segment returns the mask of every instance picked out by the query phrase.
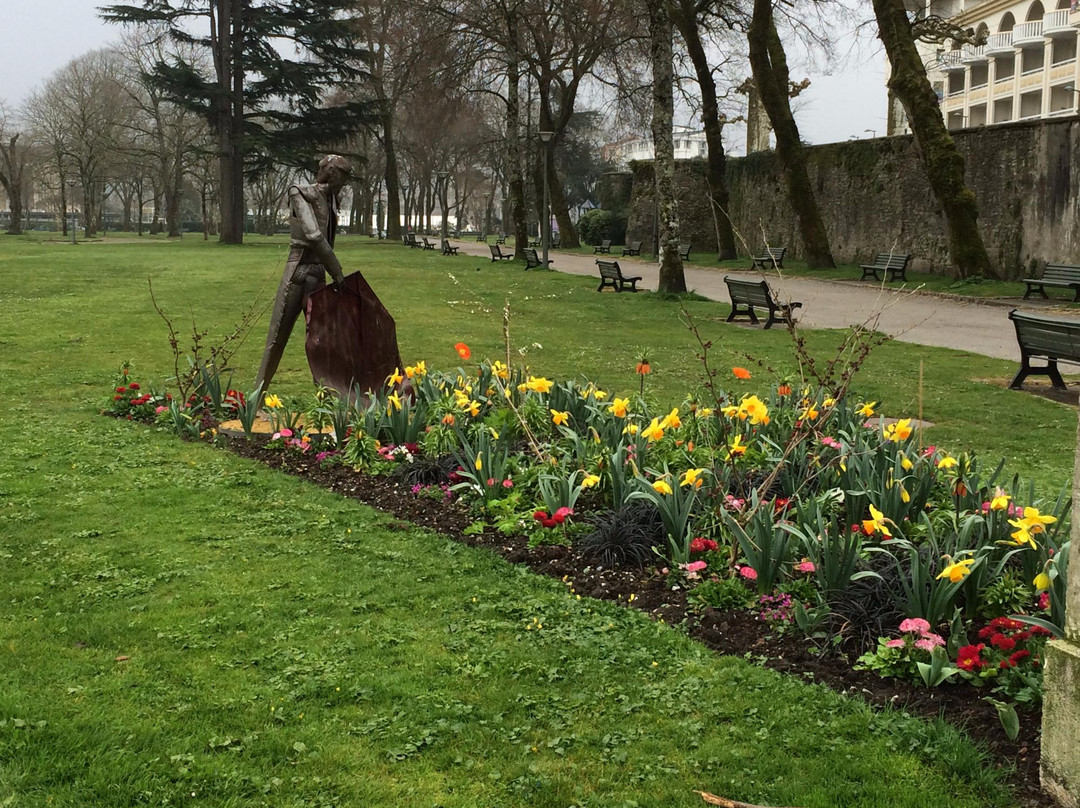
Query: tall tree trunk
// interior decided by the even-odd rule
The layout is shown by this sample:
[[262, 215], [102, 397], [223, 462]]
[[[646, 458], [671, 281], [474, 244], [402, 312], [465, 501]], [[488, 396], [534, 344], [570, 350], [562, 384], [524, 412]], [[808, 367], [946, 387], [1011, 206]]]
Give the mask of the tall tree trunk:
[[916, 48], [912, 29], [902, 0], [872, 0], [880, 35], [893, 71], [887, 86], [903, 104], [933, 192], [944, 213], [949, 241], [950, 255], [956, 266], [958, 278], [987, 275], [1002, 278], [1000, 270], [991, 263], [978, 227], [976, 197], [966, 184], [964, 176], [964, 161], [944, 123], [937, 98], [926, 74], [925, 68]]
[[655, 192], [657, 196], [657, 214], [659, 218], [658, 258], [660, 263], [658, 290], [662, 292], [683, 293], [687, 291], [682, 260], [678, 250], [679, 226], [674, 181], [673, 108], [673, 55], [672, 50], [673, 30], [667, 0], [653, 0], [648, 3], [649, 19], [650, 52], [653, 91], [652, 134], [654, 149]]
[[748, 32], [750, 59], [755, 84], [776, 136], [777, 152], [785, 171], [790, 201], [795, 211], [808, 266], [812, 268], [835, 268], [826, 232], [808, 175], [805, 153], [796, 123], [791, 112], [789, 97], [790, 87], [786, 57], [773, 20], [772, 0], [754, 0], [753, 14]]
[[386, 211], [387, 220], [386, 225], [387, 238], [395, 240], [401, 238], [401, 196], [398, 164], [394, 140], [393, 121], [393, 110], [386, 105], [381, 116], [384, 141], [385, 165], [384, 175], [387, 196]]
[[61, 225], [62, 235], [65, 239], [68, 235], [68, 201], [66, 191], [66, 177], [62, 171], [59, 175], [60, 199], [60, 203]]
[[[520, 128], [520, 62], [518, 56], [516, 22], [512, 18], [509, 22], [510, 42], [508, 56], [507, 118], [506, 129], [507, 164], [510, 195], [510, 210], [515, 240], [515, 257], [523, 259], [528, 240], [525, 195], [524, 168], [521, 155]], [[505, 231], [506, 227], [505, 220], [503, 226]]]
[[244, 74], [242, 65], [243, 49], [242, 35], [243, 25], [241, 16], [242, 4], [239, 0], [217, 0], [219, 10], [218, 21], [218, 49], [217, 64], [221, 93], [215, 104], [215, 118], [218, 138], [220, 191], [219, 195], [221, 226], [218, 242], [228, 244], [242, 244], [245, 224], [245, 213], [243, 183], [243, 100]]
[[737, 257], [736, 243], [729, 210], [729, 193], [726, 181], [726, 156], [723, 144], [723, 126], [720, 120], [716, 86], [711, 67], [702, 42], [693, 0], [680, 0], [673, 10], [673, 21], [679, 30], [696, 74], [702, 101], [702, 119], [707, 145], [707, 181], [709, 189], [710, 204], [717, 240], [719, 260], [731, 260]]

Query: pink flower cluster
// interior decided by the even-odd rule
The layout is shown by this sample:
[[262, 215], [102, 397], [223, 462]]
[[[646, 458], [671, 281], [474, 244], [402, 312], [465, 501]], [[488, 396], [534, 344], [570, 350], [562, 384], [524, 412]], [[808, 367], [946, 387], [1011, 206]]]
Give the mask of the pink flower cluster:
[[840, 450], [843, 448], [841, 442], [834, 438], [829, 436], [825, 436], [821, 438], [821, 442], [823, 445], [836, 450]]
[[725, 496], [724, 505], [730, 510], [737, 512], [741, 512], [745, 506], [745, 499], [735, 497], [730, 493]]
[[747, 565], [738, 568], [738, 572], [740, 576], [747, 580], [752, 581], [756, 580], [758, 576], [757, 572], [751, 567]]
[[908, 618], [900, 623], [899, 630], [907, 636], [891, 640], [886, 643], [886, 647], [893, 648], [899, 648], [906, 647], [910, 642], [915, 647], [930, 653], [936, 647], [945, 646], [945, 639], [932, 631], [929, 623], [921, 618]]

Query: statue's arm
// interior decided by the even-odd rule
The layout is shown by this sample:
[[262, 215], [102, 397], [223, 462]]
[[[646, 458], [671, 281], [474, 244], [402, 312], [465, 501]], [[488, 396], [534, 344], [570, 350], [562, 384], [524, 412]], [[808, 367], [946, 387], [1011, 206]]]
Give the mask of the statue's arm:
[[330, 273], [336, 284], [340, 285], [344, 280], [343, 270], [341, 265], [320, 227], [311, 204], [306, 200], [298, 187], [294, 186], [289, 190], [290, 204], [294, 216], [298, 219], [305, 240], [320, 262]]

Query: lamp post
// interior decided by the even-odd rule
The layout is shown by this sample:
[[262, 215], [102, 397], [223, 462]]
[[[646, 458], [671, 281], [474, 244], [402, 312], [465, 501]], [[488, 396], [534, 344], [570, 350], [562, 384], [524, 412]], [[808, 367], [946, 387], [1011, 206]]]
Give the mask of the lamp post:
[[542, 213], [543, 217], [542, 228], [543, 268], [549, 268], [548, 254], [550, 241], [550, 207], [548, 171], [549, 153], [549, 144], [554, 135], [553, 131], [538, 131], [539, 137], [543, 145], [543, 202]]
[[438, 188], [440, 196], [441, 214], [441, 240], [448, 240], [447, 202], [446, 198], [449, 175], [448, 172], [441, 171], [437, 173]]
[[490, 229], [491, 211], [491, 203], [492, 193], [489, 191], [484, 193], [483, 231], [484, 240], [486, 243]]
[[75, 230], [76, 226], [76, 221], [73, 196], [76, 183], [74, 179], [67, 179], [67, 185], [69, 189], [69, 197], [71, 208], [71, 239], [73, 245], [77, 243]]

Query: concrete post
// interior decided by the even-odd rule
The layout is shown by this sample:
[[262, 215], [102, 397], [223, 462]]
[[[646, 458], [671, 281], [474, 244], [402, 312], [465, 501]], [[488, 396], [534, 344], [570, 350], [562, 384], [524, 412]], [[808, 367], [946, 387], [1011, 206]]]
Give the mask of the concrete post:
[[[1045, 650], [1044, 691], [1040, 775], [1043, 788], [1062, 805], [1071, 808], [1080, 807], [1080, 564], [1072, 567], [1068, 583], [1064, 639], [1051, 641]], [[1076, 462], [1074, 470], [1073, 505], [1071, 527], [1072, 548], [1080, 545], [1080, 464]]]

